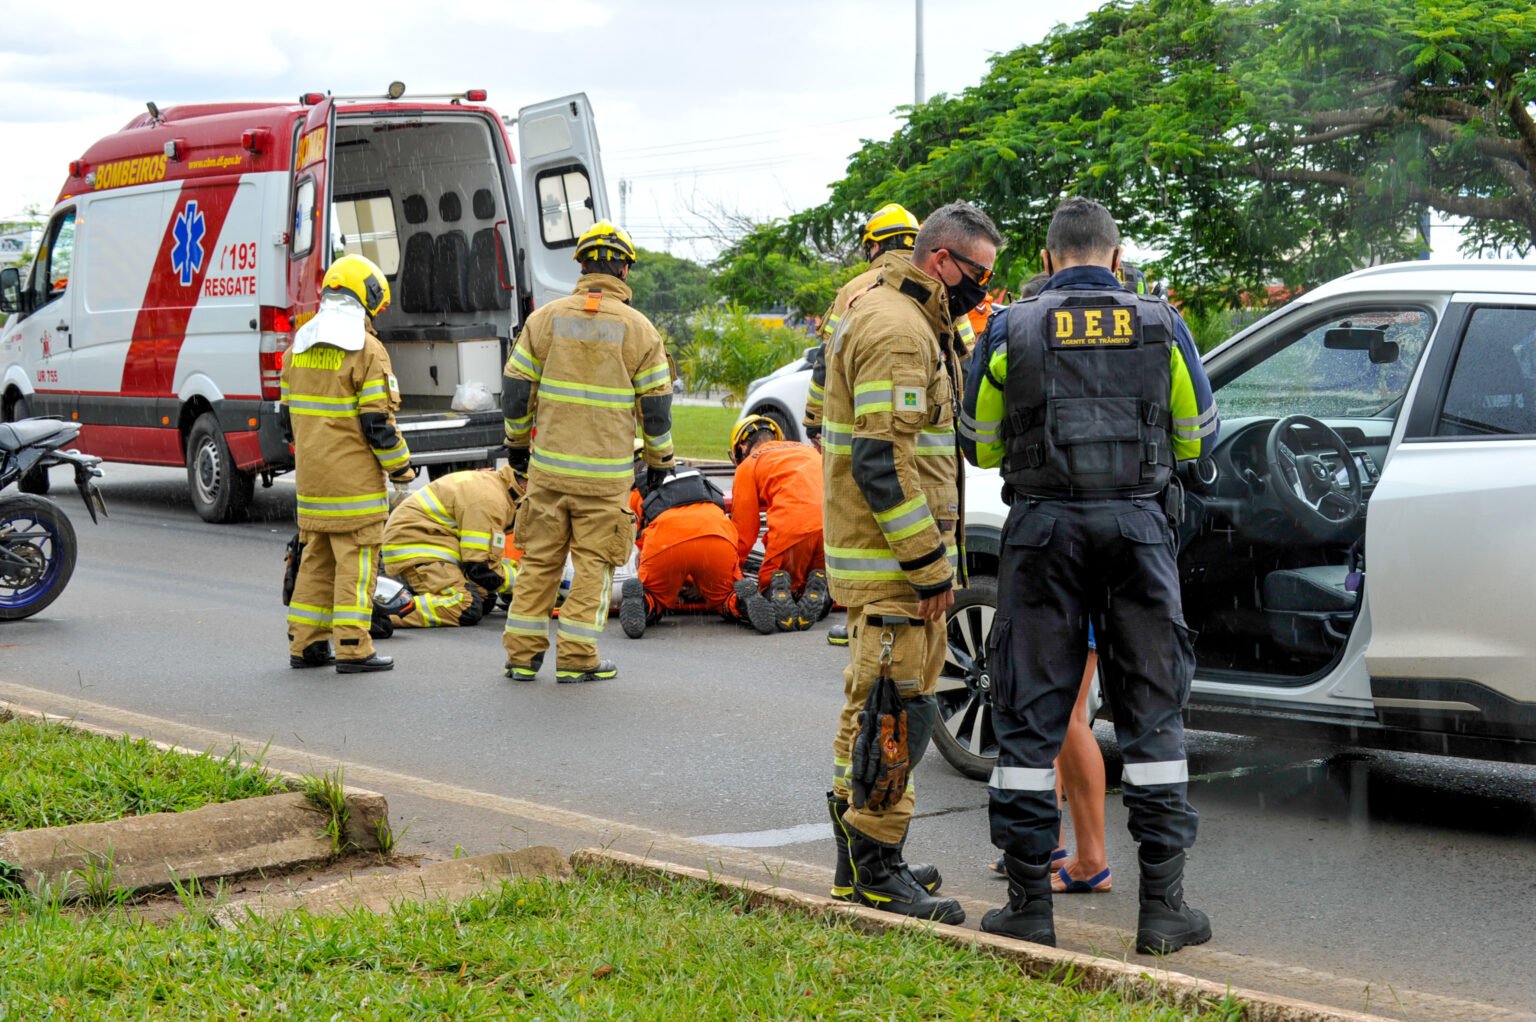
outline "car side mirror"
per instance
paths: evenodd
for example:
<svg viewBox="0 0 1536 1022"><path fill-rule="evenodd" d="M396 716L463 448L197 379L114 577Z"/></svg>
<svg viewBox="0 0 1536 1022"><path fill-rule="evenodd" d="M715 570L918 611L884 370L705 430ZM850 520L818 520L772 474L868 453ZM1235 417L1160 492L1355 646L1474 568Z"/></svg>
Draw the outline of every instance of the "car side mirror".
<svg viewBox="0 0 1536 1022"><path fill-rule="evenodd" d="M13 267L0 270L0 313L10 314L20 311L21 301L20 275L18 269Z"/></svg>

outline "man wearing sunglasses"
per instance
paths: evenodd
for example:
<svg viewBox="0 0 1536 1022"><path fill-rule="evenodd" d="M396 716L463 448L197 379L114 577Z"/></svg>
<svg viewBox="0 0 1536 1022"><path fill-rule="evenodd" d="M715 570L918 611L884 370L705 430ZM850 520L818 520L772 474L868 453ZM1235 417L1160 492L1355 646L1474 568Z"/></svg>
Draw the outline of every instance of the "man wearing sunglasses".
<svg viewBox="0 0 1536 1022"><path fill-rule="evenodd" d="M942 882L935 869L907 865L902 852L915 803L909 774L925 752L937 719L936 687L946 652L945 613L952 603L961 516L954 411L957 374L956 321L979 301L1001 238L989 217L971 205L956 201L932 213L916 235L911 261L892 261L874 286L855 297L828 345L823 433L826 565L834 598L848 607L850 662L844 673L845 701L834 746L833 790L827 795L839 854L833 895L901 914L949 923L963 922L964 913L957 900L932 896Z"/></svg>
<svg viewBox="0 0 1536 1022"><path fill-rule="evenodd" d="M1188 802L1182 711L1194 673L1193 634L1183 621L1175 552L1180 503L1175 462L1198 458L1214 444L1219 423L1209 384L1187 326L1161 297L1132 293L1115 277L1121 255L1119 229L1106 209L1093 201L1075 197L1058 208L1048 229L1043 259L1050 277L1040 295L1014 303L1007 310L1005 335L990 355L973 402L969 393L963 418L980 467L1001 465L1010 511L1004 526L997 615L989 639L993 708L1000 757L989 784L991 839L1005 854L1009 903L984 915L981 929L1054 946L1049 858L1056 844L1059 820L1054 768L1083 674L1090 624L1097 635L1100 672L1124 762L1123 792L1141 871L1136 951L1163 954L1211 939L1209 919L1182 899L1185 850L1194 843L1199 815Z"/></svg>

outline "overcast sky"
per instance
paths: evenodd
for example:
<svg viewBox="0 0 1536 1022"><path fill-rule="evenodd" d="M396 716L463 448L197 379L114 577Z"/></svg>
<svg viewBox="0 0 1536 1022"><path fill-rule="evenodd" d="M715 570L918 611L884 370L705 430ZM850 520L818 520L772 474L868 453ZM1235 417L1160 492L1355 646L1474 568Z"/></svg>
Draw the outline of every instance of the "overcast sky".
<svg viewBox="0 0 1536 1022"><path fill-rule="evenodd" d="M304 91L378 95L395 78L416 94L487 87L491 105L510 116L523 104L583 90L591 97L602 145L610 202L617 218L621 178L632 183L626 220L638 243L696 257L713 254L706 227L690 210L769 218L819 203L863 138L887 138L898 122L892 111L913 98L915 0L713 0L493 0L481 4L384 1L347 5L279 0L200 6L77 0L57 9L41 2L0 1L0 218L31 204L51 207L71 159L145 109L144 103L295 98ZM1041 38L1059 21L1076 21L1099 4L1093 0L925 0L926 95L958 91L978 81L993 54Z"/></svg>
<svg viewBox="0 0 1536 1022"><path fill-rule="evenodd" d="M339 6L283 0L201 7L190 17L177 6L79 0L64 7L0 0L0 216L54 202L70 160L144 110L144 103L293 98L306 91L381 94L392 78L405 81L409 94L487 88L492 106L509 116L526 103L584 90L593 102L612 208L618 215L620 179L632 182L626 218L639 244L691 254L693 236L706 233L689 208L768 218L820 202L863 138L888 136L898 124L892 110L913 100L915 0L778 0L766 3L678 0L494 0L479 5L384 1ZM1049 5L1008 0L925 0L926 93L955 92L979 80L990 54L1042 38L1058 20L1076 20L1098 5L1090 0L1060 0Z"/></svg>

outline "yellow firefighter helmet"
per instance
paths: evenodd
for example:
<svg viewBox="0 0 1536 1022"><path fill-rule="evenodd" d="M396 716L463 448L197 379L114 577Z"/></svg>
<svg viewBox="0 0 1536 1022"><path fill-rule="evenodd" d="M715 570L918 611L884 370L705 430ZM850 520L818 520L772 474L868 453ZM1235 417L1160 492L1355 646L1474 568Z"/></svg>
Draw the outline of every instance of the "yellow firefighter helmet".
<svg viewBox="0 0 1536 1022"><path fill-rule="evenodd" d="M633 264L637 259L636 249L628 233L607 220L598 220L579 237L573 256L577 262L617 259Z"/></svg>
<svg viewBox="0 0 1536 1022"><path fill-rule="evenodd" d="M391 297L388 281L381 269L364 256L349 254L341 257L331 264L323 279L322 294L334 291L349 294L358 299L370 317L375 317L389 306Z"/></svg>
<svg viewBox="0 0 1536 1022"><path fill-rule="evenodd" d="M774 440L783 440L783 431L775 420L767 416L754 414L742 418L733 427L731 436L729 453L733 464L739 464L745 454L740 449L740 445L757 432L766 431L771 432Z"/></svg>
<svg viewBox="0 0 1536 1022"><path fill-rule="evenodd" d="M891 202L872 214L865 226L861 240L862 245L894 243L892 247L912 248L920 226L915 216L903 206Z"/></svg>

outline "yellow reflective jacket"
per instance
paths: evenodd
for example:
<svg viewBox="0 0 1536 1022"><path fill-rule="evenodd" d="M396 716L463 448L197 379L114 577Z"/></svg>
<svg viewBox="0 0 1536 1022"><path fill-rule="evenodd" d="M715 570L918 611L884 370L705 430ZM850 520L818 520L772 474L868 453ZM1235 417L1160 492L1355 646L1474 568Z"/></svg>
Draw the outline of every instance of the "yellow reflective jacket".
<svg viewBox="0 0 1536 1022"><path fill-rule="evenodd" d="M952 353L952 328L942 284L905 260L884 269L877 286L856 297L829 346L823 435L826 563L834 597L843 604L858 605L880 598L938 595L951 586L959 554L960 500L954 412L956 361Z"/></svg>
<svg viewBox="0 0 1536 1022"><path fill-rule="evenodd" d="M864 271L852 278L839 289L832 303L823 315L820 331L823 347L814 358L813 373L807 395L803 423L807 427L819 426L823 419L826 356L825 346L833 336L852 299L874 285L884 268L896 260L909 264L913 253L904 249L894 249L883 253Z"/></svg>
<svg viewBox="0 0 1536 1022"><path fill-rule="evenodd" d="M386 476L409 467L410 451L395 426L394 412L400 407L399 389L387 352L368 323L364 347L354 352L321 343L285 358L281 376L281 404L289 422L294 446L298 528L314 532L348 532L385 520L389 511Z"/></svg>
<svg viewBox="0 0 1536 1022"><path fill-rule="evenodd" d="M504 371L503 404L507 447L514 449L532 447L528 483L578 495L625 495L633 485L634 440L639 422L643 438L646 464L662 468L673 463L669 410L672 380L662 339L645 315L630 306L631 288L616 276L600 273L582 275L574 293L533 312L510 355Z"/></svg>
<svg viewBox="0 0 1536 1022"><path fill-rule="evenodd" d="M385 569L391 572L417 564L438 560L456 564L485 563L502 581L503 590L510 571L504 561L505 536L512 524L516 504L509 490L514 485L510 467L495 470L458 471L444 476L417 490L389 515L382 550Z"/></svg>

